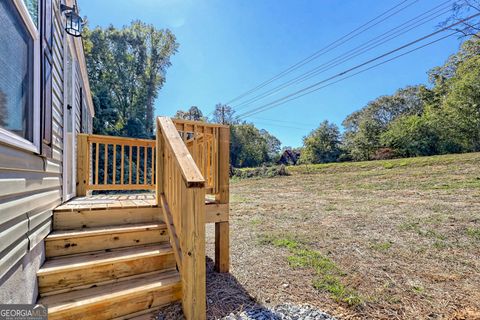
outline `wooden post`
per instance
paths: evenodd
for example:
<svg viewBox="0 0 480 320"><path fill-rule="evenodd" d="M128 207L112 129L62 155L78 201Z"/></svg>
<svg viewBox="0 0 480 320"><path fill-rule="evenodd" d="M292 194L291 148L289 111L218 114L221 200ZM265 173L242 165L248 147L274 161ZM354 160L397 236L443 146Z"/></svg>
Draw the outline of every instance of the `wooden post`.
<svg viewBox="0 0 480 320"><path fill-rule="evenodd" d="M222 204L227 204L227 210L228 212L229 196L229 161L230 127L221 127L218 131L219 135L218 142L218 191L216 198L217 203ZM229 272L230 261L229 250L229 221L221 222L215 223L215 269L219 272Z"/></svg>
<svg viewBox="0 0 480 320"><path fill-rule="evenodd" d="M76 196L85 196L87 192L87 184L90 178L89 165L90 156L88 140L87 141L88 135L86 134L78 134L77 139L77 175Z"/></svg>
<svg viewBox="0 0 480 320"><path fill-rule="evenodd" d="M186 213L184 218L181 220L182 228L182 234L184 246L182 249L182 279L183 307L186 319L202 320L206 318L206 277L205 244L205 191L204 187L193 187L189 188L184 185L182 187L182 211Z"/></svg>
<svg viewBox="0 0 480 320"><path fill-rule="evenodd" d="M156 187L156 197L157 205L161 204L160 203L160 198L164 191L164 184L163 180L164 176L164 159L163 138L159 123L157 123L156 146L156 155L155 159L156 163L156 171L155 175Z"/></svg>

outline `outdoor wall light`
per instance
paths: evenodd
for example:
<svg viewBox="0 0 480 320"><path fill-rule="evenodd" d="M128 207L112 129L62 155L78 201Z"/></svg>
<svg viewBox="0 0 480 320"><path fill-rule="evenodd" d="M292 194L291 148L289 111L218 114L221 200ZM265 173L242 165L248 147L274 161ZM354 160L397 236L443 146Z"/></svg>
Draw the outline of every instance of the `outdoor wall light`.
<svg viewBox="0 0 480 320"><path fill-rule="evenodd" d="M63 4L60 5L61 12L62 12L66 11L65 15L66 19L66 22L65 31L69 34L75 37L80 37L81 35L82 30L83 26L83 19L78 15L75 4L72 8Z"/></svg>

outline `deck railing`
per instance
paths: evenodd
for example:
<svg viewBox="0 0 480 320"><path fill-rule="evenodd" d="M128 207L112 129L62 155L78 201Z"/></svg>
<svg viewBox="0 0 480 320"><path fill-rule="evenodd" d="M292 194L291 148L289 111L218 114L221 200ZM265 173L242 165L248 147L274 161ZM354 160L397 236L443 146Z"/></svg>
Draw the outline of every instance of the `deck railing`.
<svg viewBox="0 0 480 320"><path fill-rule="evenodd" d="M224 125L214 124L197 121L193 121L177 119L172 119L175 125L203 176L206 182L206 193L215 195L219 194L220 178L220 162L226 161L218 151L222 148L220 138L221 135L229 132L229 127Z"/></svg>
<svg viewBox="0 0 480 320"><path fill-rule="evenodd" d="M192 157L196 163L206 181L206 193L211 194L215 196L215 203L211 203L207 207L207 222L215 222L215 267L218 272L228 272L230 263L229 258L229 224L228 220L229 204L229 176L230 130L229 126L188 120L174 119L173 121L177 130L184 141ZM212 207L213 212L209 211Z"/></svg>
<svg viewBox="0 0 480 320"><path fill-rule="evenodd" d="M178 268L181 276L183 297L182 302L184 312L186 319L205 319L206 313L205 226L205 180L170 118L160 117L157 120L157 198L160 202L168 229Z"/></svg>
<svg viewBox="0 0 480 320"><path fill-rule="evenodd" d="M137 139L111 136L84 134L78 134L77 165L77 195L85 195L87 191L98 190L155 190L155 140Z"/></svg>

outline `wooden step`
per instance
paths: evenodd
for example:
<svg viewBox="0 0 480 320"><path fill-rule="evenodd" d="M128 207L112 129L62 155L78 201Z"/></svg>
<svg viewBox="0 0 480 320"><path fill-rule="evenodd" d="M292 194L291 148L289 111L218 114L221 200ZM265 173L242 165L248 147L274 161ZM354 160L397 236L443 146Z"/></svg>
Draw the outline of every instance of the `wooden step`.
<svg viewBox="0 0 480 320"><path fill-rule="evenodd" d="M89 228L59 231L54 231L45 238L46 258L89 252L92 253L96 251L125 247L137 246L158 243L165 243L169 241L168 235L165 224L157 224L142 224L107 227Z"/></svg>
<svg viewBox="0 0 480 320"><path fill-rule="evenodd" d="M118 282L120 278L138 276L145 273L175 268L175 258L170 244L163 244L161 245L152 245L119 249L112 252L103 252L91 254L66 256L51 260L47 260L37 273L39 290L41 296L56 294L62 292L67 292L76 289L85 288L110 282Z"/></svg>
<svg viewBox="0 0 480 320"><path fill-rule="evenodd" d="M86 289L78 290L56 295L48 296L40 299L38 303L48 305L49 320L62 319L67 320L80 319L84 320L103 319L111 319L121 317L129 314L133 314L173 302L181 299L181 282L177 271L167 271L165 272L158 272L134 279L119 282Z"/></svg>
<svg viewBox="0 0 480 320"><path fill-rule="evenodd" d="M99 227L129 224L150 223L158 223L163 222L162 215L158 207L140 207L138 208L132 207L126 208L109 208L92 210L86 209L71 210L60 209L62 210L55 209L53 215L53 224L54 230L65 230L92 227Z"/></svg>

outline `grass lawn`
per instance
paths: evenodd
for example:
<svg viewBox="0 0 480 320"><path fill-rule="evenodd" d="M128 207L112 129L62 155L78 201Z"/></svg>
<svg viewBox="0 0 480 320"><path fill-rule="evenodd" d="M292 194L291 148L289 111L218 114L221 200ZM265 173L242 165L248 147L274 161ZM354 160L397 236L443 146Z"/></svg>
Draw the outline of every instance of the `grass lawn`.
<svg viewBox="0 0 480 320"><path fill-rule="evenodd" d="M289 167L290 176L258 179L232 180L231 185L231 248L232 274L241 286L260 303L269 305L288 302L310 304L340 318L457 319L480 318L480 153L366 162ZM213 256L211 246L213 239L209 231L209 256Z"/></svg>

